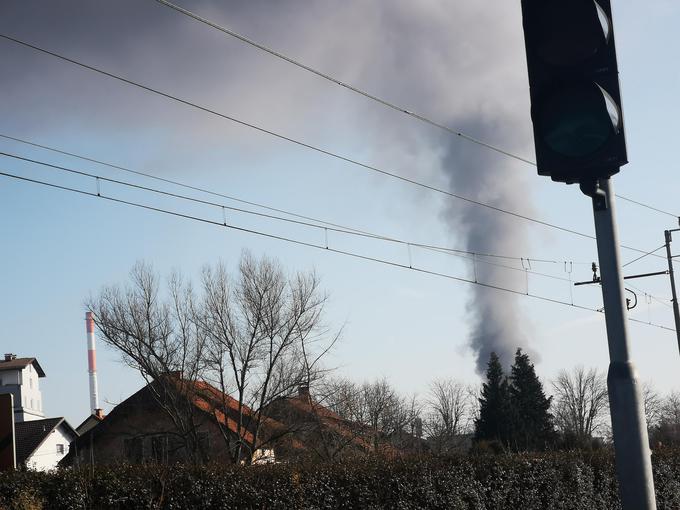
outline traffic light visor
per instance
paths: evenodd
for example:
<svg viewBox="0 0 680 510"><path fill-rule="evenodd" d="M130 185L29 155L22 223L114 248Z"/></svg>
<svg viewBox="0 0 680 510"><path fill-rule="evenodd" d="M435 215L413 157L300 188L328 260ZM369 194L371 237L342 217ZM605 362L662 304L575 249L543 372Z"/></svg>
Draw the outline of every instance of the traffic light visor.
<svg viewBox="0 0 680 510"><path fill-rule="evenodd" d="M550 149L559 155L571 158L578 158L592 154L606 144L609 138L619 131L621 124L621 112L609 94L596 83L590 82L560 89L553 93L541 106L539 120L543 140Z"/></svg>
<svg viewBox="0 0 680 510"><path fill-rule="evenodd" d="M535 47L537 56L546 63L556 66L569 66L578 64L596 55L609 42L611 31L611 23L605 12L595 0L537 0L541 4L536 13L536 18L533 24L535 28Z"/></svg>

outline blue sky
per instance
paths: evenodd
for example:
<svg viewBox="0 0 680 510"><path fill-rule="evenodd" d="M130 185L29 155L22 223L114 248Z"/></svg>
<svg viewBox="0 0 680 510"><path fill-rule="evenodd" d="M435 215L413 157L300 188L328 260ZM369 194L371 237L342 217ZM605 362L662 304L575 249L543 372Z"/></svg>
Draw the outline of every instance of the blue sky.
<svg viewBox="0 0 680 510"><path fill-rule="evenodd" d="M475 302L469 285L33 185L0 178L0 233L3 274L0 301L1 343L5 351L38 358L47 374L42 384L46 412L79 423L89 411L83 300L106 284L123 283L134 261L144 259L165 275L174 268L193 278L204 264L220 260L234 268L243 249L277 257L289 271L315 268L330 296L327 320L345 332L329 363L356 381L385 376L402 392L423 394L434 377L454 377L473 383L479 381L469 343ZM483 218L489 213L455 204L452 200L267 136L0 40L0 48L6 71L1 75L0 132L309 216L418 242L466 248L473 238L487 250L515 256L574 261L572 279L590 279L589 263L596 255L594 241L513 219L492 217L495 230L472 229L460 217ZM488 199L507 200L508 208L584 232L593 233L590 202L576 189L536 176L535 168L482 149L341 89L152 2L65 2L59 9L45 2L10 0L0 5L0 32L124 75L248 121L414 179ZM340 4L191 2L190 9L378 95L492 143L533 159L525 64L519 4L427 1L365 2L357 0ZM630 164L614 179L617 193L674 212L677 181L672 158L680 72L673 64L678 48L674 35L680 8L670 1L654 0L645 4L621 0L613 5ZM538 374L548 381L561 369L581 364L606 370L609 358L602 315L490 290L474 295L512 313L515 332L536 356ZM641 377L665 392L678 387L678 348L673 332L630 323L632 353ZM620 241L649 251L662 244L664 229L678 226L673 218L619 200ZM100 342L98 349L100 393L108 408L138 388L141 380ZM637 281L636 286L666 301L647 304L642 293L632 317L672 326L668 280L662 277ZM0 150L117 178L133 180L131 175L0 139ZM1 157L1 170L95 191L94 182ZM329 234L330 245L406 263L407 249ZM323 234L233 213L233 223L323 244ZM473 276L469 261L412 250L413 264L465 277ZM530 293L571 301L568 281L529 276ZM221 220L221 211L152 198L153 203ZM500 270L486 275L523 291L527 283L521 271ZM599 288L573 288L574 302L600 308ZM665 261L650 256L626 269L639 273L664 269ZM563 264L533 263L533 270L569 279ZM103 193L131 199L150 200L104 182ZM173 186L134 176L136 182L178 192ZM622 250L624 262L637 254ZM483 177L490 185L474 187Z"/></svg>

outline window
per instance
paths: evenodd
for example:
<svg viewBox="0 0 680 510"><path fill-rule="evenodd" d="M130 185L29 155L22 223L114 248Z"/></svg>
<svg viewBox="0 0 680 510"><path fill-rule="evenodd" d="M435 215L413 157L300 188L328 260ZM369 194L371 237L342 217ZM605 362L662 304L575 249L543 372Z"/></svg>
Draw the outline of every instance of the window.
<svg viewBox="0 0 680 510"><path fill-rule="evenodd" d="M167 462L168 454L168 440L167 436L159 435L151 438L151 460L156 463L161 464Z"/></svg>
<svg viewBox="0 0 680 510"><path fill-rule="evenodd" d="M29 388L32 389L33 389L33 380L30 376L29 378Z"/></svg>
<svg viewBox="0 0 680 510"><path fill-rule="evenodd" d="M57 454L59 454L63 455L64 453L65 447L64 449L64 444L57 444L56 446Z"/></svg>
<svg viewBox="0 0 680 510"><path fill-rule="evenodd" d="M143 437L135 437L133 438L127 438L123 440L123 452L126 460L132 463L141 463L143 459Z"/></svg>
<svg viewBox="0 0 680 510"><path fill-rule="evenodd" d="M198 432L197 437L198 445L199 449L206 453L210 451L211 444L210 437L207 432Z"/></svg>
<svg viewBox="0 0 680 510"><path fill-rule="evenodd" d="M34 401L31 397L30 402L30 408L33 409L34 409Z"/></svg>

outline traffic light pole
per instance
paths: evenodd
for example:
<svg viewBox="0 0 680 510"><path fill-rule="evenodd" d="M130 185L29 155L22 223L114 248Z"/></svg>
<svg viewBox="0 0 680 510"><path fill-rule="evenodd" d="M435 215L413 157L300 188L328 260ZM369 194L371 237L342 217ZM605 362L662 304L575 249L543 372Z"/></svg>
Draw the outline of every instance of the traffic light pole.
<svg viewBox="0 0 680 510"><path fill-rule="evenodd" d="M676 291L671 250L670 246L672 239L672 232L679 230L675 229L673 230L667 230L664 232L665 236L665 244L669 268L668 272L670 280L672 295L672 301L678 346L680 352L680 311Z"/></svg>
<svg viewBox="0 0 680 510"><path fill-rule="evenodd" d="M623 510L656 510L650 451L645 415L636 370L629 356L625 297L620 268L619 242L615 218L614 193L609 179L581 183L581 190L592 199L603 294L610 360L607 380L616 463L621 501Z"/></svg>

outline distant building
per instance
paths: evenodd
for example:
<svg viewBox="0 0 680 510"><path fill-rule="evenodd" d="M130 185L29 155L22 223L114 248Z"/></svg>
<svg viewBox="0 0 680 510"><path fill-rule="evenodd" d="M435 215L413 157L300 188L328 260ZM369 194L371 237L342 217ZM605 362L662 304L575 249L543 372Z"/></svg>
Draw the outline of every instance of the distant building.
<svg viewBox="0 0 680 510"><path fill-rule="evenodd" d="M367 427L343 418L339 415L313 399L307 386L303 385L299 389L297 395L282 397L275 400L267 407L266 412L268 416L283 424L297 441L304 445L304 449L298 450L297 454L309 458L331 460L349 455L364 454L372 451L372 443L368 439L370 435Z"/></svg>
<svg viewBox="0 0 680 510"><path fill-rule="evenodd" d="M238 432L238 402L204 381L187 381L176 375L168 375L176 380L175 390L187 400L171 398L163 404L182 410L182 417L190 428L185 434L180 433L170 414L158 401L156 393L169 391L173 385L156 386L150 383L116 406L103 418L94 414L87 418L78 428L81 434L71 446L71 452L61 465L115 464L120 463L232 462L227 443L234 444L244 439L249 444L253 439L252 432L247 429ZM258 463L273 462L277 456L269 445L254 452L251 461ZM282 436L282 425L268 418L262 435L277 433ZM281 443L286 444L286 451L302 446L283 437ZM188 449L188 440L196 442L196 451ZM245 406L244 412L249 415L251 410Z"/></svg>
<svg viewBox="0 0 680 510"><path fill-rule="evenodd" d="M4 359L0 361L0 394L11 393L14 397L14 411L15 423L27 421L44 419L42 396L39 387L39 379L45 377L45 373L35 358L17 358L15 354L4 354Z"/></svg>
<svg viewBox="0 0 680 510"><path fill-rule="evenodd" d="M87 417L81 424L76 427L76 431L77 431L79 435L83 435L97 425L103 420L105 416L102 409L96 409L94 413Z"/></svg>
<svg viewBox="0 0 680 510"><path fill-rule="evenodd" d="M40 471L46 471L57 467L58 463L69 453L69 446L78 436L77 432L67 423L65 419L61 417L27 421L15 423L16 453L17 466Z"/></svg>

